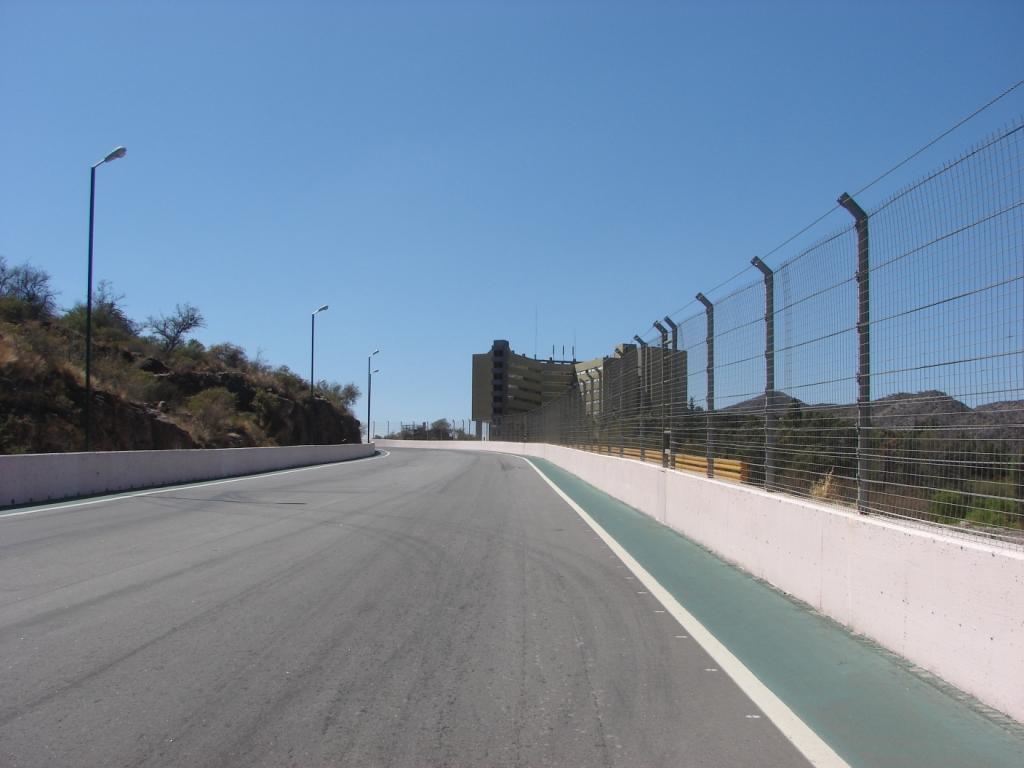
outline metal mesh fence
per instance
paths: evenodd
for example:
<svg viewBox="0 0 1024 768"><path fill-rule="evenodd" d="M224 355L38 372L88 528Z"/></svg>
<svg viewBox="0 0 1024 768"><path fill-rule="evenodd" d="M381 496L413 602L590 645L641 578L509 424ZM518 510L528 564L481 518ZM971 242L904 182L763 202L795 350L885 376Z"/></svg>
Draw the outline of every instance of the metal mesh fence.
<svg viewBox="0 0 1024 768"><path fill-rule="evenodd" d="M701 312L655 323L656 329L586 369L579 364L575 383L565 395L530 412L507 416L491 429L492 438L550 442L632 458L846 506L867 513L903 517L1024 543L1024 182L1021 159L1022 125L1019 121L865 213L852 199L839 200L854 222L773 268L756 259L757 278L719 299L700 296Z"/></svg>

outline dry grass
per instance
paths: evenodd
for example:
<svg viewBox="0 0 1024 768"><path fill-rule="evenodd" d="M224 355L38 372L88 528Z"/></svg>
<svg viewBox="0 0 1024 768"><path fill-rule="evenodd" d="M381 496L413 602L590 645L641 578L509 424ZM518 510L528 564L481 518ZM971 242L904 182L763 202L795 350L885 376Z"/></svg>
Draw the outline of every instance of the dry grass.
<svg viewBox="0 0 1024 768"><path fill-rule="evenodd" d="M840 484L834 477L834 467L820 479L811 485L809 492L811 498L821 501L838 502L843 498L840 489Z"/></svg>

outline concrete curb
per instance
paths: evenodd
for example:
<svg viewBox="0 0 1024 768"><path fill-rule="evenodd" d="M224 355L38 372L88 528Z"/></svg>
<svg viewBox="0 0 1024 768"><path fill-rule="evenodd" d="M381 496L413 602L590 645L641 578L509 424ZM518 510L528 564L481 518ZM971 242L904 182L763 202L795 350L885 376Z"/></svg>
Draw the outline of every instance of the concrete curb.
<svg viewBox="0 0 1024 768"><path fill-rule="evenodd" d="M246 475L290 468L343 461L372 456L376 445L370 443L317 446L298 446L259 448L206 449L14 455L0 456L0 508L68 499L122 491Z"/></svg>

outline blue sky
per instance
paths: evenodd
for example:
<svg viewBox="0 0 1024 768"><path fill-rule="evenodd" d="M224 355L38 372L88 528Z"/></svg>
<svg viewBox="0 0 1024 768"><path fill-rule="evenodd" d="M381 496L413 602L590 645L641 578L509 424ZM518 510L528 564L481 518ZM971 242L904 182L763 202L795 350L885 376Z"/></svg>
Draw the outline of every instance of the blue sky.
<svg viewBox="0 0 1024 768"><path fill-rule="evenodd" d="M538 354L576 342L578 358L596 357L734 274L832 206L839 192L857 189L1024 75L1024 5L1018 2L596 3L63 2L0 0L0 141L6 153L0 184L0 253L13 263L28 261L51 272L65 307L84 295L89 165L121 143L129 155L98 171L96 278L111 280L136 320L191 301L207 316L202 342L231 341L308 376L309 313L323 302L332 307L317 320L317 375L365 387L366 353L381 347L373 397L375 422L469 417L470 356L503 337L524 354ZM867 193L861 203L871 208L908 180L946 160L1024 111L1024 87ZM849 218L840 211L774 258L779 260Z"/></svg>

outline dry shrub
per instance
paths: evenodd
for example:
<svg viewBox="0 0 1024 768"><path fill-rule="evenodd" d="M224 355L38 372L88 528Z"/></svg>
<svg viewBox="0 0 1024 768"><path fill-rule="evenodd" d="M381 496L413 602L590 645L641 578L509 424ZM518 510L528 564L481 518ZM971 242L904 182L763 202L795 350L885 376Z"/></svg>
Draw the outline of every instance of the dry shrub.
<svg viewBox="0 0 1024 768"><path fill-rule="evenodd" d="M812 484L810 491L811 498L822 501L838 502L841 498L840 487L834 476L834 467L820 479Z"/></svg>
<svg viewBox="0 0 1024 768"><path fill-rule="evenodd" d="M100 356L93 359L93 368L94 386L99 389L114 393L129 401L142 402L147 400L147 389L153 379L151 375L126 364L122 361L113 357Z"/></svg>

